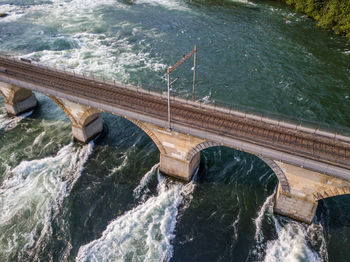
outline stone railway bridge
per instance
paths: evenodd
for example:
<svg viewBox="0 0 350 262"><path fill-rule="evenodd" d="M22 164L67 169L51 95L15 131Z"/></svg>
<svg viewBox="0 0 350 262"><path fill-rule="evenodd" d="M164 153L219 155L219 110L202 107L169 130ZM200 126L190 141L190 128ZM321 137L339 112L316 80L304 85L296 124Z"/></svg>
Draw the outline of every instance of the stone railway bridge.
<svg viewBox="0 0 350 262"><path fill-rule="evenodd" d="M171 97L171 129L168 128L167 113L167 99L166 95L120 84L108 83L79 75L41 66L25 59L12 59L0 55L0 94L4 99L7 113L17 115L34 108L38 103L32 91L39 92L48 96L63 109L72 122L72 134L79 141L86 142L102 131L104 125L99 112L108 112L126 118L142 129L156 144L160 152L160 171L168 175L188 182L200 161L200 150L216 146L226 146L253 154L261 158L277 175L279 183L275 198L274 212L311 224L319 199L350 193L350 137L260 116L185 100L177 97Z"/></svg>

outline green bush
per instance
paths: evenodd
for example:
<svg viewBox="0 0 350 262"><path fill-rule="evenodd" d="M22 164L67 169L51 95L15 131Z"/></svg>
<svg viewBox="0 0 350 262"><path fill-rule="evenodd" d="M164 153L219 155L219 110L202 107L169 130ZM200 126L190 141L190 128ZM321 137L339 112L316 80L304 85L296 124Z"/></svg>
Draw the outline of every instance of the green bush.
<svg viewBox="0 0 350 262"><path fill-rule="evenodd" d="M288 4L294 6L296 10L304 13L318 21L318 25L324 28L334 30L334 32L338 34L345 35L350 39L350 0L282 0Z"/></svg>

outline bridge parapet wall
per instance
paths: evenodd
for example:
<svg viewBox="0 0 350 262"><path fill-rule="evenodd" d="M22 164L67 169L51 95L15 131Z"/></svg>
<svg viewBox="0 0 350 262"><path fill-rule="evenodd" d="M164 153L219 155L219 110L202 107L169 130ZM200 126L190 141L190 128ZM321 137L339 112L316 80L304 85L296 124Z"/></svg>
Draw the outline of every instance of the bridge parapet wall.
<svg viewBox="0 0 350 262"><path fill-rule="evenodd" d="M6 83L0 82L0 95L3 96L5 103L5 107L8 113L12 115L19 115L36 107L37 105L37 101L34 94L33 94L31 90L30 90Z"/></svg>

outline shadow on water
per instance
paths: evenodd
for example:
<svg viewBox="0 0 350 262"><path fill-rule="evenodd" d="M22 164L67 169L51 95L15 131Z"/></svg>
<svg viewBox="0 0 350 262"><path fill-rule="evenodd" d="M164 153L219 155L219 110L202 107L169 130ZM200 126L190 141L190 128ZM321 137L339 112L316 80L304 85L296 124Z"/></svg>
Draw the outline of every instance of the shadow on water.
<svg viewBox="0 0 350 262"><path fill-rule="evenodd" d="M350 249L346 247L348 247L347 243L350 238L350 222L349 218L350 202L350 195L343 195L324 199L319 202L319 206L316 213L316 223L321 224L326 232L326 239L328 255L329 261L346 261L346 258L350 258Z"/></svg>
<svg viewBox="0 0 350 262"><path fill-rule="evenodd" d="M277 178L264 162L252 155L223 147L218 147L204 150L201 159L201 164L197 179L199 184L193 194L193 198L190 206L180 213L176 230L176 237L174 241L174 254L171 261L246 261L251 248L254 244L255 226L253 222L266 197L272 194L277 184Z"/></svg>

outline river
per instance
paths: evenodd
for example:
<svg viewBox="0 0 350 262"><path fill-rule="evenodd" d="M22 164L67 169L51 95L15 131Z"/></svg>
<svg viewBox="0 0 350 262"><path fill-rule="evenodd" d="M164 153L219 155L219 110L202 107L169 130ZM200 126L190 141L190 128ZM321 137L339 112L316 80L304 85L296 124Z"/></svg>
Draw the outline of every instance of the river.
<svg viewBox="0 0 350 262"><path fill-rule="evenodd" d="M273 197L278 181L271 169L255 156L224 147L209 148L202 152L200 168L190 183L184 184L159 174L159 152L149 137L128 120L103 112L104 132L97 138L85 146L72 140L70 120L57 105L44 95L36 93L39 103L38 109L18 117L6 116L4 101L0 97L0 261L298 261L350 261L350 196L340 196L320 201L313 224L307 225L272 214ZM321 123L332 129L338 127L350 128L350 46L347 40L317 27L314 21L275 1L182 0L1 0L0 11L9 15L0 19L0 52L28 58L50 66L129 84L166 90L165 69L191 50L194 44L198 46L196 100L210 103L221 101ZM172 92L183 97L192 97L192 62L188 61L173 73L172 78L179 77L172 87Z"/></svg>

